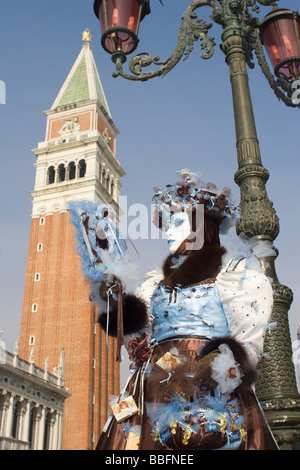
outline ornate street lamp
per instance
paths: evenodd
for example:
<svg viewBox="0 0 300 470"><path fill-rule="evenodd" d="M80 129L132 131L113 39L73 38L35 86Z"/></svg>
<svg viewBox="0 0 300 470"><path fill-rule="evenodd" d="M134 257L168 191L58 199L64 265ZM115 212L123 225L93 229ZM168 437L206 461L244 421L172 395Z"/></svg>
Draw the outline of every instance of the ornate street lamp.
<svg viewBox="0 0 300 470"><path fill-rule="evenodd" d="M94 0L94 9L101 25L102 37L101 42L104 49L112 55L112 59L116 66L117 73L113 73L113 77L122 76L129 80L146 81L157 76L162 76L168 73L181 59L184 55L186 59L193 48L194 42L199 40L205 52L200 56L204 59L208 59L213 56L215 43L213 38L207 34L212 25L205 22L197 17L196 10L203 6L210 6L213 10L211 17L214 22L222 25L224 33L237 25L240 35L243 39L247 65L251 68L255 67L252 61L254 51L261 68L278 98L284 101L287 106L300 107L298 93L294 90L299 87L293 83L299 79L300 63L300 17L298 12L287 10L280 10L276 4L276 0L197 0L192 3L183 14L178 36L178 42L172 55L162 63L159 56L146 53L136 55L129 61L129 68L131 75L124 72L122 65L127 61L127 56L135 50L138 44L138 31L140 22L150 11L149 0ZM256 3L266 6L274 6L273 11L260 23L258 18L251 15L250 8L258 14L259 9ZM263 49L264 44L274 69L276 80L269 68ZM159 68L149 73L142 70L152 64L160 64Z"/></svg>
<svg viewBox="0 0 300 470"><path fill-rule="evenodd" d="M289 10L278 10L267 15L261 24L260 29L261 33L260 35L262 42L265 46L271 62L274 68L275 75L286 79L289 81L298 80L300 73L300 16L298 12L293 12Z"/></svg>
<svg viewBox="0 0 300 470"><path fill-rule="evenodd" d="M119 53L125 56L132 53L136 48L138 44L138 31L140 22L146 14L150 13L149 0L95 0L94 5L94 10L96 15L100 21L102 36L101 42L104 49L110 54Z"/></svg>
<svg viewBox="0 0 300 470"><path fill-rule="evenodd" d="M240 206L241 215L238 222L237 233L243 233L256 244L269 243L271 247L279 232L279 221L272 203L269 199L265 187L269 174L262 164L249 86L247 67L254 68L254 53L261 69L278 99L282 100L287 106L300 108L299 90L300 54L299 38L300 34L300 13L287 10L280 10L275 0L194 0L183 14L175 50L167 60L161 62L158 56L145 53L135 55L128 63L130 74L123 70L129 50L133 51L137 43L137 28L141 18L150 12L149 3L142 0L95 0L95 6L97 15L104 26L102 40L103 47L111 53L116 69L115 77L121 76L129 80L146 81L154 77L166 75L183 58L187 58L193 49L195 41L200 41L203 59L210 59L214 53L215 39L207 34L212 25L197 17L197 10L203 6L212 8L211 19L222 27L221 48L228 64L232 91L236 138L238 169L235 175L235 181L240 188L241 194ZM257 393L272 430L281 448L292 449L300 444L300 396L298 392L292 356L292 350L288 319L288 311L293 299L293 293L288 287L280 284L276 274L274 257L269 257L262 260L266 275L273 279L274 301L273 316L272 320L277 323L276 329L270 333L266 333L265 350L269 357L260 363L260 368L263 372L257 388ZM105 20L104 3L119 11L113 18L120 20L112 26L113 19ZM258 4L274 8L261 23L253 13L259 14ZM119 42L114 39L125 23L128 31L127 41ZM130 23L130 14L139 5L142 9ZM270 69L264 52L265 47L274 70L274 74ZM145 73L144 68L153 65L159 68ZM121 18L126 18L125 22L121 23Z"/></svg>

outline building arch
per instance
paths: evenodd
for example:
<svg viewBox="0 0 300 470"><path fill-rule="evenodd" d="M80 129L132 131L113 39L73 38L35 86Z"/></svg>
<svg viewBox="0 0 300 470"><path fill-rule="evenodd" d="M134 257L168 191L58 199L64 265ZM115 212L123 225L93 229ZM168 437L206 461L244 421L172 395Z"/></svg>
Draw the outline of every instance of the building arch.
<svg viewBox="0 0 300 470"><path fill-rule="evenodd" d="M85 177L86 173L86 161L83 159L79 161L78 166L78 177L81 178Z"/></svg>
<svg viewBox="0 0 300 470"><path fill-rule="evenodd" d="M47 184L54 184L55 182L55 175L56 173L55 168L54 166L50 166L47 171Z"/></svg>
<svg viewBox="0 0 300 470"><path fill-rule="evenodd" d="M69 162L68 167L68 180L72 180L76 178L76 166L74 161L70 161L72 162Z"/></svg>
<svg viewBox="0 0 300 470"><path fill-rule="evenodd" d="M103 168L101 176L101 182L104 186L105 182L106 172L105 168Z"/></svg>
<svg viewBox="0 0 300 470"><path fill-rule="evenodd" d="M59 212L62 208L62 204L58 202L56 202L50 206L49 209L49 213L52 214L55 212Z"/></svg>
<svg viewBox="0 0 300 470"><path fill-rule="evenodd" d="M66 169L64 164L60 164L58 167L57 172L58 183L63 182L65 181L66 177Z"/></svg>
<svg viewBox="0 0 300 470"><path fill-rule="evenodd" d="M113 197L114 195L114 181L112 178L110 188L110 193Z"/></svg>
<svg viewBox="0 0 300 470"><path fill-rule="evenodd" d="M106 176L105 182L105 186L104 184L106 190L109 192L110 182L110 177L109 172Z"/></svg>
<svg viewBox="0 0 300 470"><path fill-rule="evenodd" d="M40 217L45 217L47 212L47 210L46 206L40 206L37 211L37 217L42 218Z"/></svg>

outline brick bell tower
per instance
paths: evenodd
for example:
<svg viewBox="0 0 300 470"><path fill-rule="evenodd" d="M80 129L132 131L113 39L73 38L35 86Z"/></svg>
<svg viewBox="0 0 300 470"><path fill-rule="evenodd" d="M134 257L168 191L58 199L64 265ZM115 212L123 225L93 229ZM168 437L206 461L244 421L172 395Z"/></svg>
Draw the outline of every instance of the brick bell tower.
<svg viewBox="0 0 300 470"><path fill-rule="evenodd" d="M69 200L88 200L112 205L118 215L121 178L125 173L115 154L118 130L112 120L92 52L90 32L86 30L83 34L83 44L82 49L54 103L50 110L45 112L47 118L46 137L33 152L36 156L36 176L34 189L31 194L33 198L32 220L20 336L19 356L27 360L34 355L35 365L44 369L47 359L49 373L59 368L62 349L64 353L64 369L65 385L70 396L65 402L62 445L63 450L94 449L109 412L109 395L119 393L119 369L116 362L115 341L110 338L108 348L105 336L97 323L97 313L89 300L89 285L80 273L80 257L75 253L74 230L69 220L67 205Z"/></svg>

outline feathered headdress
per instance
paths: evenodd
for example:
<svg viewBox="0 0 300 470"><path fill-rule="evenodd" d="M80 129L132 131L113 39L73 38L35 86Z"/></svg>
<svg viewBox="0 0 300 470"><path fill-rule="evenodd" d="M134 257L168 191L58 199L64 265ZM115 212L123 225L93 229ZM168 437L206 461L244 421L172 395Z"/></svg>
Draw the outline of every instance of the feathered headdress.
<svg viewBox="0 0 300 470"><path fill-rule="evenodd" d="M153 199L159 211L159 226L163 229L166 221L170 218L170 211L190 209L194 208L199 204L204 204L204 214L214 218L218 218L222 220L220 227L220 233L226 232L234 223L237 216L237 208L230 198L231 192L230 188L226 187L219 191L213 183L203 183L200 179L200 175L186 168L176 172L181 177L182 181L177 182L172 185L167 185L162 189L154 188L155 192Z"/></svg>

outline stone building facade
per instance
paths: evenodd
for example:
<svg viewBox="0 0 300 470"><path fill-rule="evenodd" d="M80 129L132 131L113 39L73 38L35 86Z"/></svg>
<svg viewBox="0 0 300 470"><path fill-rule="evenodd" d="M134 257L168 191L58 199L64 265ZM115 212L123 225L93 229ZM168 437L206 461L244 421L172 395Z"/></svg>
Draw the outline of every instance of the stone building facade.
<svg viewBox="0 0 300 470"><path fill-rule="evenodd" d="M0 347L0 450L60 450L62 445L63 418L64 406L65 401L69 396L64 386L63 367L63 351L61 355L61 361L56 370L56 375L49 373L46 362L44 371L34 364L34 349L31 355L30 362L26 362L18 356L18 345L17 343L13 354Z"/></svg>

